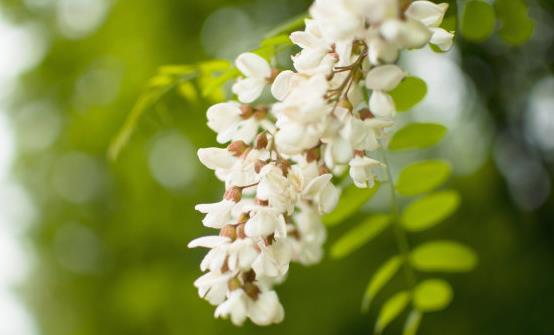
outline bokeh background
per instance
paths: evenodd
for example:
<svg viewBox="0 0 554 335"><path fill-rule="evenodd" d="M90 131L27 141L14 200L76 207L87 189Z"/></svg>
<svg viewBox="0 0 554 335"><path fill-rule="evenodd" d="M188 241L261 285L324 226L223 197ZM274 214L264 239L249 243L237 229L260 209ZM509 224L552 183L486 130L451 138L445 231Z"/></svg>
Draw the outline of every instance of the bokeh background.
<svg viewBox="0 0 554 335"><path fill-rule="evenodd" d="M237 327L212 317L213 308L198 297L192 283L200 273L198 267L203 251L185 249L188 241L207 232L200 224L201 216L193 210L194 203L218 200L223 190L210 171L200 166L195 156L196 148L214 145L214 135L205 124L205 110L211 101L187 102L176 89L145 114L134 136L117 161L107 159L106 150L146 83L160 65L190 63L212 58L232 58L242 51L254 48L266 31L307 9L308 0L0 0L0 335L201 334L370 334L376 314L360 315L359 306L366 283L379 264L396 251L389 232L342 261L327 259L312 268L292 266L288 280L278 290L286 310L286 322L269 328ZM473 273L448 276L455 290L455 300L446 311L425 316L420 334L554 334L554 196L551 189L554 170L554 4L548 0L528 0L529 12L536 25L531 41L520 47L509 46L496 36L483 43L471 43L459 38L453 51L440 55L427 50L406 53L401 60L412 73L426 79L430 93L414 112L400 117L444 123L451 130L446 140L437 148L425 152L394 156L396 166L425 157L444 157L454 163L455 176L450 185L462 192L463 206L456 216L431 231L410 236L412 244L437 237L457 239L477 249L481 264ZM329 245L360 218L356 217L329 231ZM387 204L378 196L364 212L382 211ZM399 334L402 323L396 321L388 334ZM402 284L394 282L388 289L391 293Z"/></svg>

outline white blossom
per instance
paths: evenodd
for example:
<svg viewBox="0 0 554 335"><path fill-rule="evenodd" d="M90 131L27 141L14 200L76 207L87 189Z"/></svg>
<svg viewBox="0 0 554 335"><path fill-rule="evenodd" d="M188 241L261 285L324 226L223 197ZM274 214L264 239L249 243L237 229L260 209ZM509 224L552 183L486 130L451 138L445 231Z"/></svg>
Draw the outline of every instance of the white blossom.
<svg viewBox="0 0 554 335"><path fill-rule="evenodd" d="M236 59L235 64L238 69L245 77L238 80L232 88L233 92L238 95L240 101L244 103L251 103L260 97L264 88L270 82L272 70L270 66L266 60L259 56L253 53L243 53Z"/></svg>

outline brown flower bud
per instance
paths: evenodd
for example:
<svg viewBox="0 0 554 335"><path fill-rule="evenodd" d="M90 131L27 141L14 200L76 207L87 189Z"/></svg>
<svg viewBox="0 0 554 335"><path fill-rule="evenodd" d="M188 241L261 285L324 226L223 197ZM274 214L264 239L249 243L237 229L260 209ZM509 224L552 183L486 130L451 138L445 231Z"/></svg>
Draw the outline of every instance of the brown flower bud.
<svg viewBox="0 0 554 335"><path fill-rule="evenodd" d="M227 150L231 152L234 156L238 157L242 155L249 147L244 141L240 140L232 142L228 145Z"/></svg>
<svg viewBox="0 0 554 335"><path fill-rule="evenodd" d="M254 113L253 115L256 120L260 120L264 119L267 115L269 111L269 110L267 107L263 106L259 106L254 109Z"/></svg>
<svg viewBox="0 0 554 335"><path fill-rule="evenodd" d="M357 157L363 157L365 156L365 152L362 150L354 150L353 153L354 156Z"/></svg>
<svg viewBox="0 0 554 335"><path fill-rule="evenodd" d="M222 236L230 238L233 242L235 240L237 236L236 227L232 225L227 224L221 228L219 235Z"/></svg>
<svg viewBox="0 0 554 335"><path fill-rule="evenodd" d="M255 148L259 150L260 149L265 149L269 143L267 135L265 132L261 132L263 133L258 134L255 141Z"/></svg>
<svg viewBox="0 0 554 335"><path fill-rule="evenodd" d="M238 219L237 224L238 225L246 223L249 219L250 217L249 213L245 212L243 213L241 213Z"/></svg>
<svg viewBox="0 0 554 335"><path fill-rule="evenodd" d="M288 175L288 173L291 167L290 162L286 160L280 159L281 160L277 161L276 166L280 168L284 176L287 177Z"/></svg>
<svg viewBox="0 0 554 335"><path fill-rule="evenodd" d="M230 280L229 279L228 285L229 291L233 291L240 288L241 286L241 284L238 278L234 278Z"/></svg>
<svg viewBox="0 0 554 335"><path fill-rule="evenodd" d="M254 282L256 279L256 273L252 270L249 271L244 273L243 274L243 282L247 283L250 282Z"/></svg>
<svg viewBox="0 0 554 335"><path fill-rule="evenodd" d="M236 228L237 238L242 239L246 238L245 227L245 223L240 223Z"/></svg>
<svg viewBox="0 0 554 335"><path fill-rule="evenodd" d="M256 198L256 204L260 206L269 206L269 201L267 200L260 199Z"/></svg>
<svg viewBox="0 0 554 335"><path fill-rule="evenodd" d="M255 164L255 171L256 173L260 173L261 170L267 163L261 160L257 160Z"/></svg>
<svg viewBox="0 0 554 335"><path fill-rule="evenodd" d="M251 105L245 104L244 104L240 106L241 114L240 113L241 118L246 119L250 118L253 114L254 113L254 109Z"/></svg>
<svg viewBox="0 0 554 335"><path fill-rule="evenodd" d="M308 163L315 162L313 161L318 161L321 157L321 151L319 146L314 148L313 148L306 151L306 159Z"/></svg>
<svg viewBox="0 0 554 335"><path fill-rule="evenodd" d="M255 284L248 282L246 283L245 283L243 288L245 292L251 299L256 300L257 300L258 296L259 295L261 291L260 290Z"/></svg>
<svg viewBox="0 0 554 335"><path fill-rule="evenodd" d="M359 111L359 113L360 119L363 120L370 119L375 117L373 113L367 108L365 108Z"/></svg>
<svg viewBox="0 0 554 335"><path fill-rule="evenodd" d="M241 200L242 196L242 190L240 187L234 186L233 186L225 192L224 197L224 199L232 201L236 203L237 203Z"/></svg>
<svg viewBox="0 0 554 335"><path fill-rule="evenodd" d="M328 167L324 165L321 165L319 168L319 175L322 175L330 173L330 171Z"/></svg>

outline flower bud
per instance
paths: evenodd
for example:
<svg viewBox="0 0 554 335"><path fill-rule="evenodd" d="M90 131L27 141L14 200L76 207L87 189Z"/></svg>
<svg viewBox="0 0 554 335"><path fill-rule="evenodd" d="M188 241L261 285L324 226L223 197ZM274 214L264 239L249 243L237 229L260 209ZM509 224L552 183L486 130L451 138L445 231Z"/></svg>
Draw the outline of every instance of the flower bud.
<svg viewBox="0 0 554 335"><path fill-rule="evenodd" d="M245 292L251 299L256 300L257 300L258 296L261 292L259 288L254 284L249 282L248 282L244 284L244 288L243 288Z"/></svg>
<svg viewBox="0 0 554 335"><path fill-rule="evenodd" d="M237 237L238 239L242 239L246 238L245 228L245 224L243 222L236 227L236 231Z"/></svg>
<svg viewBox="0 0 554 335"><path fill-rule="evenodd" d="M249 147L244 141L238 140L239 141L235 141L228 145L227 150L231 152L234 156L238 157L242 155Z"/></svg>
<svg viewBox="0 0 554 335"><path fill-rule="evenodd" d="M308 163L315 162L313 161L318 161L321 157L321 152L320 147L316 147L306 151L306 159Z"/></svg>
<svg viewBox="0 0 554 335"><path fill-rule="evenodd" d="M254 109L251 105L245 104L244 104L240 106L241 115L240 113L241 118L246 119L250 118L253 114L254 113Z"/></svg>
<svg viewBox="0 0 554 335"><path fill-rule="evenodd" d="M254 282L256 279L256 275L255 271L251 270L250 271L243 273L243 282L247 283L250 282Z"/></svg>
<svg viewBox="0 0 554 335"><path fill-rule="evenodd" d="M373 113L371 113L371 111L367 108L365 108L359 111L359 115L361 120L365 120L370 119L375 117Z"/></svg>
<svg viewBox="0 0 554 335"><path fill-rule="evenodd" d="M265 200L257 198L256 200L256 204L260 206L269 206L269 201L267 200Z"/></svg>
<svg viewBox="0 0 554 335"><path fill-rule="evenodd" d="M224 199L232 201L236 203L237 203L241 200L242 196L242 191L240 187L234 186L233 186L225 192L224 197Z"/></svg>
<svg viewBox="0 0 554 335"><path fill-rule="evenodd" d="M241 284L239 280L240 279L234 278L230 280L229 279L228 285L229 291L233 291L239 289L241 286Z"/></svg>
<svg viewBox="0 0 554 335"><path fill-rule="evenodd" d="M267 136L268 135L264 132L262 132L256 137L255 144L255 148L259 150L261 149L265 149L267 146L269 142Z"/></svg>
<svg viewBox="0 0 554 335"><path fill-rule="evenodd" d="M263 106L261 107L257 107L254 109L254 113L253 115L256 120L260 120L264 119L267 115L268 111L269 111L267 107Z"/></svg>
<svg viewBox="0 0 554 335"><path fill-rule="evenodd" d="M237 236L236 227L228 224L228 225L223 226L220 231L220 236L228 237L229 238L233 241L235 240Z"/></svg>
<svg viewBox="0 0 554 335"><path fill-rule="evenodd" d="M331 173L328 167L324 165L321 165L319 168L319 175L323 175L326 174Z"/></svg>
<svg viewBox="0 0 554 335"><path fill-rule="evenodd" d="M257 160L255 164L255 172L259 174L262 169L267 163L261 160Z"/></svg>

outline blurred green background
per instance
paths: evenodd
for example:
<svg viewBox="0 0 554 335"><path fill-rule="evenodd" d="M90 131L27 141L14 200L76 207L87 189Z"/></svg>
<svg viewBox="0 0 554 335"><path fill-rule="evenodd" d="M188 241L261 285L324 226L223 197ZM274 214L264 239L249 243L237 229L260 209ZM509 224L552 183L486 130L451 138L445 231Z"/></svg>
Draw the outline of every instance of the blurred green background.
<svg viewBox="0 0 554 335"><path fill-rule="evenodd" d="M193 208L196 203L216 201L222 194L221 183L195 159L196 148L215 145L215 137L205 124L205 111L211 101L186 102L178 91L171 92L140 121L139 128L116 162L106 159L106 150L146 83L160 65L190 63L212 58L232 58L242 51L255 47L266 31L307 9L308 0L0 0L0 139L1 183L0 260L0 335L205 334L371 334L376 312L361 316L359 308L365 285L377 266L396 251L390 231L343 261L326 260L310 268L293 265L287 281L277 288L286 311L285 323L267 328L231 326L229 322L212 318L214 308L198 297L192 282L200 275L199 264L204 251L185 249L188 241L207 232ZM446 311L426 315L419 334L554 334L554 197L551 190L554 167L554 10L552 1L527 1L536 28L530 41L521 47L510 46L496 36L483 43L471 43L458 37L456 48L446 54L435 54L428 50L407 53L401 60L410 71L428 81L430 95L412 114L401 114L400 119L432 120L446 124L450 130L447 140L438 148L420 153L394 156L395 167L423 157L445 157L454 163L456 176L450 185L463 193L463 206L455 217L431 231L409 236L413 244L434 238L452 238L473 246L480 254L480 265L474 273L446 276L453 284L456 299ZM360 218L356 217L329 231L329 245ZM385 200L378 195L364 213L387 210ZM397 321L387 333L399 334L403 323ZM401 286L401 280L387 289L391 292Z"/></svg>

